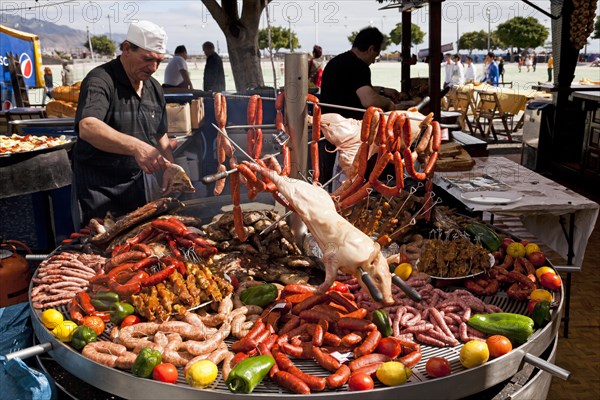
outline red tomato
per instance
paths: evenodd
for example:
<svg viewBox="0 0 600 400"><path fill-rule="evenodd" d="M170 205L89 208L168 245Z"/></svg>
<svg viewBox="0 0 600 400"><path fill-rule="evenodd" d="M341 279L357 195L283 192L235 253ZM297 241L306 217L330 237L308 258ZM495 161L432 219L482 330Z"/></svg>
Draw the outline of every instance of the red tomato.
<svg viewBox="0 0 600 400"><path fill-rule="evenodd" d="M485 340L489 350L490 357L496 358L508 353L512 350L512 344L508 338L502 335L494 335Z"/></svg>
<svg viewBox="0 0 600 400"><path fill-rule="evenodd" d="M391 358L394 359L400 355L402 351L402 347L395 338L387 337L381 339L377 345L376 352L386 355Z"/></svg>
<svg viewBox="0 0 600 400"><path fill-rule="evenodd" d="M130 315L126 317L125 317L121 323L120 327L122 328L125 327L137 324L137 323L141 322L141 319L136 315Z"/></svg>
<svg viewBox="0 0 600 400"><path fill-rule="evenodd" d="M367 374L358 372L360 373L355 373L350 376L348 383L349 389L352 391L357 391L370 390L374 388L374 382L372 378Z"/></svg>
<svg viewBox="0 0 600 400"><path fill-rule="evenodd" d="M561 279L559 275L550 272L546 272L540 276L540 282L541 286L551 290L558 290L561 286Z"/></svg>
<svg viewBox="0 0 600 400"><path fill-rule="evenodd" d="M426 371L429 376L434 378L443 377L451 374L451 368L448 360L442 357L432 357L427 361L426 366Z"/></svg>
<svg viewBox="0 0 600 400"><path fill-rule="evenodd" d="M530 300L528 304L527 311L528 309L528 315L530 315L532 314L536 303L537 303L542 300L538 299L533 299L535 300Z"/></svg>
<svg viewBox="0 0 600 400"><path fill-rule="evenodd" d="M173 364L169 363L161 363L154 368L152 372L152 379L155 380L167 383L175 383L178 378L178 370Z"/></svg>
<svg viewBox="0 0 600 400"><path fill-rule="evenodd" d="M330 286L328 290L331 291L336 291L340 293L348 293L349 291L349 289L347 285L343 283L338 281L334 281L334 283Z"/></svg>

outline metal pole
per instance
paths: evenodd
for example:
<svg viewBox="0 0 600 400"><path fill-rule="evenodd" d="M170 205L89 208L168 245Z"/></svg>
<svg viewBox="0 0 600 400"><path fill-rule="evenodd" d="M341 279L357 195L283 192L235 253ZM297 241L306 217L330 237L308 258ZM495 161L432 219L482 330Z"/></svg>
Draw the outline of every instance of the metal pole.
<svg viewBox="0 0 600 400"><path fill-rule="evenodd" d="M491 32L490 34L491 29L490 28L491 24L490 15L490 10L488 7L486 10L486 14L488 21L488 30L487 45L488 51L489 53L491 49L490 44L490 38Z"/></svg>
<svg viewBox="0 0 600 400"><path fill-rule="evenodd" d="M292 41L291 24L291 18L288 17L289 29L289 44L290 52L294 51L293 50L292 45Z"/></svg>
<svg viewBox="0 0 600 400"><path fill-rule="evenodd" d="M112 37L111 24L110 22L111 18L110 14L108 15L107 16L108 22L109 34L109 38L112 43Z"/></svg>
<svg viewBox="0 0 600 400"><path fill-rule="evenodd" d="M306 175L307 170L308 150L308 132L306 119L307 113L307 104L306 99L308 92L308 60L307 55L303 52L298 53L285 54L285 114L287 122L288 133L291 138L291 170L290 177L294 178L301 179L301 175ZM307 231L306 227L298 216L295 214L291 216L291 229L298 243L301 244Z"/></svg>
<svg viewBox="0 0 600 400"><path fill-rule="evenodd" d="M456 32L457 36L456 47L456 52L458 55L459 49L459 21L460 21L457 17L456 26Z"/></svg>

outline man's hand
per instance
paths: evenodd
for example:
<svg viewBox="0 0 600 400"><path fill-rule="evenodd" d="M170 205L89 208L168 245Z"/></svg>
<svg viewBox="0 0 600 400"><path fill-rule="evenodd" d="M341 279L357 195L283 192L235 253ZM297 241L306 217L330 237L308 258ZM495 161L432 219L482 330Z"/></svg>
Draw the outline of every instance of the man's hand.
<svg viewBox="0 0 600 400"><path fill-rule="evenodd" d="M390 88L383 88L384 90L384 96L390 98L394 103L398 103L400 100L400 91L399 93L396 89Z"/></svg>
<svg viewBox="0 0 600 400"><path fill-rule="evenodd" d="M135 148L134 155L135 159L138 165L145 173L150 174L166 168L168 161L161 154L157 149L150 145L146 143L140 141L139 145Z"/></svg>

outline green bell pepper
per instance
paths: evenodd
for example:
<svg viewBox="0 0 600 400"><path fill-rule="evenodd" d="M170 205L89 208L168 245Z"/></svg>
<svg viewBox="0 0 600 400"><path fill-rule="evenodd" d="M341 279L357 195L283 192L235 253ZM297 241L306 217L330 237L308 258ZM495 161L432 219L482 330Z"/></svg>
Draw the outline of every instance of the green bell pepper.
<svg viewBox="0 0 600 400"><path fill-rule="evenodd" d="M278 290L275 285L270 283L266 283L261 285L253 286L246 289L240 294L240 299L244 305L255 305L263 308L269 304L278 297Z"/></svg>
<svg viewBox="0 0 600 400"><path fill-rule="evenodd" d="M235 393L243 393L247 394L252 392L254 388L258 385L267 374L271 368L276 363L272 356L264 355L260 355L253 357L247 358L238 363L231 371L226 381L228 388Z"/></svg>
<svg viewBox="0 0 600 400"><path fill-rule="evenodd" d="M119 302L119 297L117 293L111 292L100 292L93 295L92 294L91 303L94 306L96 310L101 311L108 311L114 303Z"/></svg>
<svg viewBox="0 0 600 400"><path fill-rule="evenodd" d="M503 335L510 339L513 343L519 345L526 342L528 338L533 332L534 321L530 318L523 315L511 313L494 313L490 314L475 314L467 321L468 325L482 332L493 335L496 334Z"/></svg>
<svg viewBox="0 0 600 400"><path fill-rule="evenodd" d="M536 303L532 312L531 317L534 322L534 328L543 328L547 323L551 321L550 302L546 300L543 300Z"/></svg>
<svg viewBox="0 0 600 400"><path fill-rule="evenodd" d="M129 315L133 314L135 310L133 306L127 303L121 302L117 302L111 305L110 312L110 320L113 324L118 325L122 322L123 319Z"/></svg>
<svg viewBox="0 0 600 400"><path fill-rule="evenodd" d="M119 296L117 293L113 292L99 292L95 294L92 297L93 300L99 300L108 302L113 303L120 301Z"/></svg>
<svg viewBox="0 0 600 400"><path fill-rule="evenodd" d="M152 374L154 368L162 362L162 357L160 352L149 347L146 347L141 350L133 364L132 369L133 374L139 377L145 378L149 378Z"/></svg>
<svg viewBox="0 0 600 400"><path fill-rule="evenodd" d="M75 349L80 350L84 348L88 343L95 342L97 339L97 335L95 331L91 328L87 326L83 325L77 328L73 334L71 344Z"/></svg>
<svg viewBox="0 0 600 400"><path fill-rule="evenodd" d="M382 309L380 310L375 310L373 313L372 319L377 328L382 335L382 337L387 337L393 335L393 331L390 322L387 312Z"/></svg>

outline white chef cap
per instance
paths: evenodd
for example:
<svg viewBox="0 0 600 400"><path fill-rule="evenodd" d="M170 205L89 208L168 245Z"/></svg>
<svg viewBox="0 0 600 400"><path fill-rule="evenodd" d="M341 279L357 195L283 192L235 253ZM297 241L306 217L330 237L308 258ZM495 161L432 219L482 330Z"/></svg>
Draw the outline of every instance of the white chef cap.
<svg viewBox="0 0 600 400"><path fill-rule="evenodd" d="M167 35L163 28L149 21L139 20L141 21L135 22L130 24L126 38L127 41L134 44L143 49L153 52L163 54L166 52L167 40Z"/></svg>

